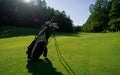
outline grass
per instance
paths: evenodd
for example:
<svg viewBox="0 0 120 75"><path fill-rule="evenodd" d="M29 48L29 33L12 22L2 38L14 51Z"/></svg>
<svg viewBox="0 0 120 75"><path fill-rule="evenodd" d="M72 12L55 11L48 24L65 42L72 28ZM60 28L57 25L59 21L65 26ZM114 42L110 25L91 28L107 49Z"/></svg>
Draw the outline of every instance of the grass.
<svg viewBox="0 0 120 75"><path fill-rule="evenodd" d="M120 75L120 34L119 32L117 33L80 33L73 35L68 34L64 35L60 34L57 36L56 37L58 41L59 47L63 57L72 70L76 75ZM70 74L60 62L57 55L54 44L54 40L50 41L48 45L49 52L48 53L48 59L45 59L41 56L39 61L38 62L34 62L28 63L26 60L27 57L25 53L26 53L27 47L31 42L34 38L35 37L31 35L29 36L21 36L5 38L1 38L0 41L0 75L70 75Z"/></svg>
<svg viewBox="0 0 120 75"><path fill-rule="evenodd" d="M0 29L0 38L6 38L14 37L17 36L15 37L20 36L35 35L38 31L37 30L39 29L35 28L37 29L29 28L20 27L6 26L1 26Z"/></svg>

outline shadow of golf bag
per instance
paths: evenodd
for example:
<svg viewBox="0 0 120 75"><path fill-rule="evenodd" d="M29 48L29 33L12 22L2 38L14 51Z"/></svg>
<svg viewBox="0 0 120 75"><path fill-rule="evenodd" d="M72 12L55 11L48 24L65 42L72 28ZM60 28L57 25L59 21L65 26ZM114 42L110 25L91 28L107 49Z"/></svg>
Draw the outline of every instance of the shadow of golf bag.
<svg viewBox="0 0 120 75"><path fill-rule="evenodd" d="M47 57L47 48L48 40L50 36L54 31L54 30L60 28L57 26L57 22L56 24L53 19L55 17L53 17L51 21L47 21L45 25L42 25L38 34L32 42L28 47L28 49L26 53L27 53L28 57L28 59L39 59L39 57L43 54L44 57Z"/></svg>

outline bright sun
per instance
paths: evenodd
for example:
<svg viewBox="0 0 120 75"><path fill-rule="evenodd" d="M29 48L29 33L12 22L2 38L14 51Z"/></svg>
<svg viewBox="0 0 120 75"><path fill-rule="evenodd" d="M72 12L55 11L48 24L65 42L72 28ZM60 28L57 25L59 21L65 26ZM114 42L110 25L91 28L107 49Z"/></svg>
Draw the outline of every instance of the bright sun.
<svg viewBox="0 0 120 75"><path fill-rule="evenodd" d="M31 0L24 0L25 3L27 3L31 2Z"/></svg>

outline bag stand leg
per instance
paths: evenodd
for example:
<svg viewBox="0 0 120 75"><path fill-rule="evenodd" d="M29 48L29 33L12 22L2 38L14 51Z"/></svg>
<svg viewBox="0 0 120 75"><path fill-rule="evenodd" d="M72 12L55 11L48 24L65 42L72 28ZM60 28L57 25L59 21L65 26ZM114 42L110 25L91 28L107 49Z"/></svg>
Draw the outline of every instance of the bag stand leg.
<svg viewBox="0 0 120 75"><path fill-rule="evenodd" d="M47 57L47 53L48 51L46 46L43 52L43 56L46 57Z"/></svg>

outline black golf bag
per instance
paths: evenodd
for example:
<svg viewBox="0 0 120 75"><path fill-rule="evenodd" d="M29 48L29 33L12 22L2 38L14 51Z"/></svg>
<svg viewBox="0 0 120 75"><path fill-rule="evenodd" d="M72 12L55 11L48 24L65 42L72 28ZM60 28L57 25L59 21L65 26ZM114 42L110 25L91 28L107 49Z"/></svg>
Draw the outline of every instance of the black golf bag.
<svg viewBox="0 0 120 75"><path fill-rule="evenodd" d="M47 21L45 25L41 26L40 30L38 34L32 42L28 47L28 49L26 53L27 53L28 57L28 59L37 59L43 54L44 57L47 57L47 48L48 40L50 36L54 31L54 30L60 28L56 25L58 24L54 22L53 17L51 21Z"/></svg>

